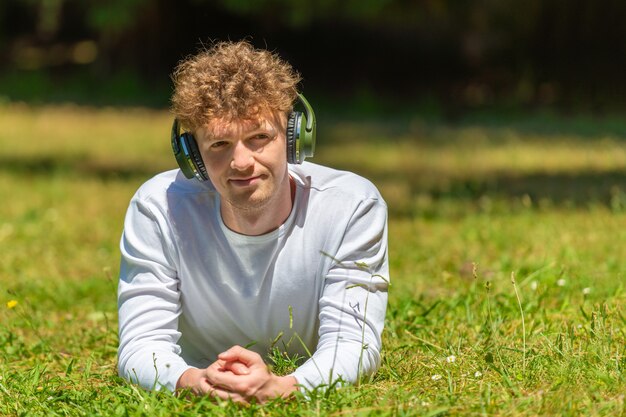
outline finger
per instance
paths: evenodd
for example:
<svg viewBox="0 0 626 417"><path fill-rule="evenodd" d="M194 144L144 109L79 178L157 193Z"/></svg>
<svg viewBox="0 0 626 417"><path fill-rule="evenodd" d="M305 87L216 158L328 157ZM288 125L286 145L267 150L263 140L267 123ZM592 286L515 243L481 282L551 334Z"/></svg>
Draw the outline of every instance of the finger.
<svg viewBox="0 0 626 417"><path fill-rule="evenodd" d="M212 370L207 373L207 377L209 384L214 387L218 387L232 392L242 393L246 384L246 379L250 377L247 375L238 375L232 372L228 371L216 371Z"/></svg>
<svg viewBox="0 0 626 417"><path fill-rule="evenodd" d="M247 365L239 361L234 361L232 362L225 362L221 368L224 370L227 370L232 372L237 375L247 375L251 372Z"/></svg>
<svg viewBox="0 0 626 417"><path fill-rule="evenodd" d="M226 366L228 362L224 360L219 359L214 362L208 367L206 368L206 372L213 371L221 371L225 370L225 366Z"/></svg>
<svg viewBox="0 0 626 417"><path fill-rule="evenodd" d="M211 386L209 391L206 393L210 396L215 398L219 398L223 400L230 400L234 402L243 403L248 403L248 401L241 395L235 392L232 392L225 389L219 387Z"/></svg>
<svg viewBox="0 0 626 417"><path fill-rule="evenodd" d="M231 372L238 375L246 375L250 373L250 370L247 365L239 361L232 361L228 362L224 360L219 359L210 365L207 369L208 370L224 372Z"/></svg>
<svg viewBox="0 0 626 417"><path fill-rule="evenodd" d="M195 392L196 395L205 395L210 394L210 392L213 388L209 383L209 382L206 378L202 378L199 385L199 392Z"/></svg>
<svg viewBox="0 0 626 417"><path fill-rule="evenodd" d="M218 359L221 359L226 361L233 362L237 360L249 366L250 364L254 363L263 362L262 359L258 353L252 351L236 345L232 347L226 351L218 355Z"/></svg>

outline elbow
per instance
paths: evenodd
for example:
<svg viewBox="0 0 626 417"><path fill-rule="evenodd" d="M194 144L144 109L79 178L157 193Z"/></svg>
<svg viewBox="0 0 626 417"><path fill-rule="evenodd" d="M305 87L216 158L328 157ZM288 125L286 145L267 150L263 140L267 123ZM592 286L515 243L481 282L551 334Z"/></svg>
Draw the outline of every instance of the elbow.
<svg viewBox="0 0 626 417"><path fill-rule="evenodd" d="M132 382L131 375L128 368L128 360L127 355L125 355L120 349L118 352L118 356L117 365L118 375L122 378Z"/></svg>
<svg viewBox="0 0 626 417"><path fill-rule="evenodd" d="M376 349L365 347L364 349L360 371L361 377L371 377L378 371L381 362L381 358L380 351Z"/></svg>

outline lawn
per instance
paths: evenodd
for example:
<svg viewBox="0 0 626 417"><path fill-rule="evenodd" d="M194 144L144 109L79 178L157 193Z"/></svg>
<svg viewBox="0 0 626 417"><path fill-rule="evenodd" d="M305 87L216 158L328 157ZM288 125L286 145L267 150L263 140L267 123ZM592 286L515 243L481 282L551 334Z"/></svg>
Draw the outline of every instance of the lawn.
<svg viewBox="0 0 626 417"><path fill-rule="evenodd" d="M0 415L101 415L105 416L236 415L290 416L357 415L625 416L626 410L626 135L623 123L589 119L520 118L503 123L484 118L449 124L412 117L390 121L320 120L316 162L361 173L378 186L389 205L391 285L382 366L374 378L352 387L338 388L261 406L244 407L202 398L184 399L164 393L147 393L119 378L116 371L117 328L116 301L118 246L126 206L139 185L159 171L176 167L169 148L170 117L167 112L137 109L96 109L66 106L32 108L5 104L0 113ZM277 362L277 371L288 369Z"/></svg>

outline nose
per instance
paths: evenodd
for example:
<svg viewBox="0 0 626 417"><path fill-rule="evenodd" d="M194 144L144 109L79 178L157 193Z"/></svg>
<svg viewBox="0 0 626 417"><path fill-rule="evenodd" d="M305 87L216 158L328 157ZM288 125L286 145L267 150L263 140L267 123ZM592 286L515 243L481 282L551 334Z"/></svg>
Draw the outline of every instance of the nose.
<svg viewBox="0 0 626 417"><path fill-rule="evenodd" d="M231 169L242 171L247 169L254 164L254 158L250 149L241 141L236 141L233 151L232 158L230 165Z"/></svg>

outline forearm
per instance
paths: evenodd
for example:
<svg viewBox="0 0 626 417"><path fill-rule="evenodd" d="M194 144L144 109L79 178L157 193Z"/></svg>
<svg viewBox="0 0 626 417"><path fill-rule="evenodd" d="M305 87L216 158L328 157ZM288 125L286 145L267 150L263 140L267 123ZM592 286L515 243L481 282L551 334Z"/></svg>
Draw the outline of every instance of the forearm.
<svg viewBox="0 0 626 417"><path fill-rule="evenodd" d="M167 348L153 344L150 346L144 346L131 352L130 347L119 349L118 370L120 376L149 390L153 389L158 390L165 389L174 391L180 375L190 367L182 358Z"/></svg>
<svg viewBox="0 0 626 417"><path fill-rule="evenodd" d="M361 378L372 374L377 370L380 363L380 354L382 347L382 333L388 296L387 291L387 283L384 279L364 274L351 274L347 272L341 275L336 272L328 275L324 293L320 301L320 338L315 352L309 360L294 372L301 385L307 389L311 389L323 384L330 384L338 379L348 383L355 383Z"/></svg>
<svg viewBox="0 0 626 417"><path fill-rule="evenodd" d="M290 375L296 377L302 387L306 390L310 390L322 385L329 385L337 381L350 384L355 383L361 378L371 375L378 369L380 362L380 352L374 348L363 348L361 343L347 343L343 342L329 344L319 347L313 356Z"/></svg>
<svg viewBox="0 0 626 417"><path fill-rule="evenodd" d="M155 225L156 219L143 215L150 212L131 204L120 245L121 254L120 277L118 288L118 313L119 335L118 366L119 375L148 389L163 389L174 390L176 382L181 373L189 367L180 355L181 349L177 343L180 336L178 329L178 318L181 310L178 277L170 259L167 240L162 234L156 233Z"/></svg>

